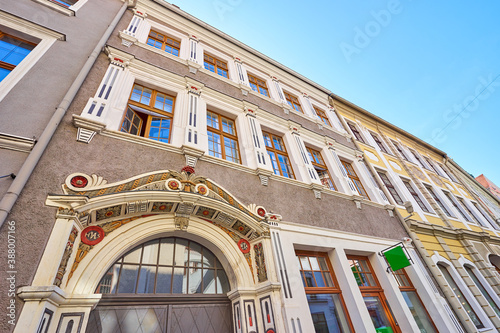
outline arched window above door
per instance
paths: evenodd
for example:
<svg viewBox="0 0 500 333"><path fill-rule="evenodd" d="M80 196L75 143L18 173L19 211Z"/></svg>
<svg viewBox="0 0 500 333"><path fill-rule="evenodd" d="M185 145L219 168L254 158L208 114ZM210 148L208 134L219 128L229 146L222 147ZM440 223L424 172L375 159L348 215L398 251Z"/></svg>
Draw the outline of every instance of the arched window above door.
<svg viewBox="0 0 500 333"><path fill-rule="evenodd" d="M142 244L131 250L115 262L101 280L95 293L110 294L226 294L230 288L227 276L220 262L210 250L193 241L175 237L155 239Z"/></svg>

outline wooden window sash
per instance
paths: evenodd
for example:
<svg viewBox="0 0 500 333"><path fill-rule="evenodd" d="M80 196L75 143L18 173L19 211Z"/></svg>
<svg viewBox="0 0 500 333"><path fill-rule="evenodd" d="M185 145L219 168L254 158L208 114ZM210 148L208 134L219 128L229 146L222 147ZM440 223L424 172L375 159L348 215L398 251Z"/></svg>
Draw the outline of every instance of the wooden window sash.
<svg viewBox="0 0 500 333"><path fill-rule="evenodd" d="M261 93L259 88L261 88L265 90L267 95L264 96L270 97L266 82L250 74L248 74L249 82L250 82L256 85L258 88L257 92L263 95L265 95Z"/></svg>
<svg viewBox="0 0 500 333"><path fill-rule="evenodd" d="M382 181L386 187L397 204L402 205L403 205L403 201L401 197L394 186L389 179L387 175L381 172L378 172L379 175Z"/></svg>
<svg viewBox="0 0 500 333"><path fill-rule="evenodd" d="M324 124L330 126L331 128L331 124L325 112L322 110L315 107L313 107L316 112L316 113L321 120L322 120Z"/></svg>
<svg viewBox="0 0 500 333"><path fill-rule="evenodd" d="M357 128L356 125L350 122L347 122L348 125L354 135L357 140L363 143L365 143L363 138Z"/></svg>
<svg viewBox="0 0 500 333"><path fill-rule="evenodd" d="M214 66L214 73L215 73L221 76L228 78L228 70L227 63L223 61L216 57L205 54L204 57L204 62L206 62ZM225 75L223 75L219 74L218 69L222 69L223 70Z"/></svg>
<svg viewBox="0 0 500 333"><path fill-rule="evenodd" d="M165 50L166 45L167 45L177 50L178 53L180 53L180 46L181 42L178 40L163 33L161 33L152 29L151 29L149 34L148 37L161 43L162 43L161 51L162 50L166 51ZM152 35L154 33L163 37L164 38L160 38L156 36Z"/></svg>
<svg viewBox="0 0 500 333"><path fill-rule="evenodd" d="M231 162L242 164L241 163L240 153L238 139L236 129L236 125L235 121L231 119L209 110L206 112L212 114L217 115L217 118L219 129L212 127L207 123L207 131L220 135L221 139L221 147L222 159L227 160L226 155L225 149L226 149L224 142L224 138L226 137L235 141L237 148L237 162L231 160ZM234 135L223 131L223 125L222 123L223 119L227 120L232 122L233 124Z"/></svg>
<svg viewBox="0 0 500 333"><path fill-rule="evenodd" d="M324 165L324 160L320 152L308 147L306 147L307 152L312 156L313 156L313 159L310 159L311 162L313 166L320 169L324 169L328 176L328 178L332 186L335 191L337 190L336 186L326 165L325 163ZM322 164L315 161L314 156L315 154L318 155L321 160Z"/></svg>
<svg viewBox="0 0 500 333"><path fill-rule="evenodd" d="M366 196L369 200L370 199L361 181L357 175L351 163L341 160L341 162L346 170L347 175L351 180L354 184L354 185L358 190L358 192L361 188L362 193L358 193L362 196ZM360 184L359 188L356 184Z"/></svg>
<svg viewBox="0 0 500 333"><path fill-rule="evenodd" d="M379 137L377 137L379 136L373 133L370 133L376 143L382 152L387 153L388 153L385 147L382 143Z"/></svg>
<svg viewBox="0 0 500 333"><path fill-rule="evenodd" d="M349 255L347 255L347 259L350 260L364 261L367 265L368 269L368 271L358 271L356 267L356 272L360 274L366 274L364 275L370 274L373 279L375 283L375 286L359 286L360 290L363 292L383 292L383 290L375 273L374 272L370 262L368 258L363 256ZM354 275L354 270L353 273Z"/></svg>
<svg viewBox="0 0 500 333"><path fill-rule="evenodd" d="M5 33L1 31L0 32L0 39L1 41L3 37L9 37L18 41L22 43L27 44L33 46L33 48L29 51L31 52L37 45L38 44L17 37L10 34ZM16 67L16 65L6 62L0 60L0 68L3 68L8 70L9 71L13 71Z"/></svg>
<svg viewBox="0 0 500 333"><path fill-rule="evenodd" d="M291 106L291 107L297 111L303 112L301 105L297 97L292 95L287 92L284 92L286 100Z"/></svg>
<svg viewBox="0 0 500 333"><path fill-rule="evenodd" d="M430 211L424 203L418 194L411 185L409 181L405 180L403 180L404 185L405 185L409 192L420 207L424 212L430 213Z"/></svg>
<svg viewBox="0 0 500 333"><path fill-rule="evenodd" d="M291 176L290 179L295 179L295 177L292 165L291 166L291 161L286 150L286 147L284 143L282 138L272 134L268 132L262 131L263 135L263 136L268 135L270 138L272 147L270 147L264 142L267 151L272 153L275 154L278 167L281 176L282 176L286 177L283 175L283 171L279 162L277 155L281 155L287 158L289 164ZM273 138L276 137L280 141L283 148L283 150L277 149L275 145Z"/></svg>

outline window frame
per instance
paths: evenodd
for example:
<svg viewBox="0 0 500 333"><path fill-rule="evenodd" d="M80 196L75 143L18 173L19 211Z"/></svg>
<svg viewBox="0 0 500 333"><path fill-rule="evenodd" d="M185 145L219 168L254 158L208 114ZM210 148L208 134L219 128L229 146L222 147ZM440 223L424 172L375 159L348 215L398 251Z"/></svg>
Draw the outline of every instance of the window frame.
<svg viewBox="0 0 500 333"><path fill-rule="evenodd" d="M408 180L401 178L402 181L405 186L412 197L418 205L424 212L428 213L432 213L432 212L429 208L424 202L413 186L410 180Z"/></svg>
<svg viewBox="0 0 500 333"><path fill-rule="evenodd" d="M389 154L386 148L380 139L380 137L375 133L370 131L370 134L381 151L387 154Z"/></svg>
<svg viewBox="0 0 500 333"><path fill-rule="evenodd" d="M419 153L412 149L409 149L410 153L412 154L414 158L418 163L421 167L427 170L429 170L429 166L428 168L422 161L420 158Z"/></svg>
<svg viewBox="0 0 500 333"><path fill-rule="evenodd" d="M499 303L492 298L495 297L498 299L498 294L497 296L495 292L492 296L490 291L487 290L491 288L490 286L486 287L484 281L483 283L484 277L480 273L477 268L469 264L463 264L464 270L465 270L488 303L498 317L500 318L500 308ZM481 276L478 276L478 272L479 274ZM492 302L493 304L495 306L492 306Z"/></svg>
<svg viewBox="0 0 500 333"><path fill-rule="evenodd" d="M203 64L205 69L225 78L229 79L229 74L228 63L225 61L217 57L207 53L204 53ZM210 68L207 68L206 62L214 67L214 68L213 72ZM207 61L206 57L208 57L212 58L213 62L211 62ZM219 66L223 74L225 71L225 75L219 73ZM225 69L224 67L218 65L218 63L221 63L221 65L225 65Z"/></svg>
<svg viewBox="0 0 500 333"><path fill-rule="evenodd" d="M429 169L427 169L431 171L433 170L436 174L440 176L442 175L438 172L438 171L436 167L434 165L430 158L423 156L423 157L426 162L432 169L432 170Z"/></svg>
<svg viewBox="0 0 500 333"><path fill-rule="evenodd" d="M332 127L332 126L325 111L314 106L313 107L316 113L319 118L323 123L325 125Z"/></svg>
<svg viewBox="0 0 500 333"><path fill-rule="evenodd" d="M317 173L319 168L320 169L325 169L319 171L325 171L328 176L329 184L324 184L323 179L318 172L318 175L322 184L331 190L337 191L337 188L326 165L320 151L318 151L312 148L306 146L306 150L308 154L310 160L312 164L315 169ZM315 154L319 156L321 160L322 164L316 161Z"/></svg>
<svg viewBox="0 0 500 333"><path fill-rule="evenodd" d="M303 113L304 113L303 109L297 96L291 94L286 91L283 91L283 92L285 96L285 100L287 101L288 105L292 107L292 109L298 112ZM296 101L293 100L295 99Z"/></svg>
<svg viewBox="0 0 500 333"><path fill-rule="evenodd" d="M220 145L222 157L220 158L237 164L241 164L241 156L240 152L236 126L236 121L211 110L207 110L207 118L209 113L213 114L218 116L218 123L219 129L210 126L207 120L207 132L217 133L221 137L221 141ZM224 140L226 137L236 142L237 161L231 160L227 158L226 153L226 147L224 143ZM234 135L224 131L222 122L224 118L225 119L232 122L233 124ZM209 150L209 155L214 157L219 158L219 157L211 155Z"/></svg>
<svg viewBox="0 0 500 333"><path fill-rule="evenodd" d="M295 250L296 257L298 261L299 269L299 273L305 282L305 277L304 272L301 261L299 256L316 257L320 257L324 258L328 268L334 287L310 287L304 286L304 288L306 295L317 294L334 294L339 295L343 308L343 312L345 315L351 332L355 332L352 322L343 297L341 288L340 287L328 255L328 253L324 252L309 251L301 250ZM320 270L322 273L327 271ZM315 271L311 270L313 272Z"/></svg>
<svg viewBox="0 0 500 333"><path fill-rule="evenodd" d="M271 132L262 131L264 139L264 145L269 156L272 152L276 158L278 154L286 157L289 163L291 177L284 176L282 171L281 164L277 157L276 160L278 167L279 175L286 178L292 179L296 179L295 176L292 165L291 160L287 152L285 143L284 142L283 137L270 133ZM275 137L280 140L283 147L283 150L275 148L275 144L273 138ZM267 144L266 135L269 135L271 140L270 140L273 147L269 147ZM272 162L272 157L271 160L271 164L273 168L273 172L276 176L276 170Z"/></svg>
<svg viewBox="0 0 500 333"><path fill-rule="evenodd" d="M391 140L392 143L396 149L400 154L405 161L409 161L409 160L404 151L402 146L394 140Z"/></svg>
<svg viewBox="0 0 500 333"><path fill-rule="evenodd" d="M366 190L363 185L363 184L361 180L357 174L351 162L341 159L341 163L344 168L349 179L351 179L351 180L358 191L359 195L363 196L370 200L370 198ZM361 188L363 193L360 193L360 189L358 185L358 181ZM352 175L350 171L352 171Z"/></svg>
<svg viewBox="0 0 500 333"><path fill-rule="evenodd" d="M441 209L445 215L452 218L456 218L455 216L451 214L450 210L446 207L444 203L434 190L431 185L424 184L424 186Z"/></svg>
<svg viewBox="0 0 500 333"><path fill-rule="evenodd" d="M38 44L13 35L2 31L1 29L0 32L0 40L5 37L9 37L21 43L27 44L33 47L19 62L17 65L15 65L11 63L0 60L0 68L8 70L9 72L4 78L4 79L11 74L14 69L22 63L37 46ZM16 46L16 49L19 45L20 44L14 46ZM2 79L0 81L1 82L4 80ZM9 43L11 45L15 45L10 43Z"/></svg>
<svg viewBox="0 0 500 333"><path fill-rule="evenodd" d="M467 211L468 215L470 215L473 221L474 222L479 225L483 225L478 218L472 211L463 198L459 197L456 197L457 200L463 208Z"/></svg>
<svg viewBox="0 0 500 333"><path fill-rule="evenodd" d="M450 201L452 205L459 213L459 215L463 217L465 221L472 223L473 222L471 218L469 217L467 213L462 210L462 207L458 206L460 205L454 196L454 195L449 192L442 190L442 191L446 198Z"/></svg>
<svg viewBox="0 0 500 333"><path fill-rule="evenodd" d="M367 256L352 255L347 254L347 258L350 266L355 280L356 280L356 273L352 269L351 260L360 260L365 261L369 270L367 271L363 271L362 275L367 273L371 275L375 283L375 286L361 286L356 282L361 293L363 298L367 296L371 297L374 296L379 298L386 316L390 323L394 332L401 332L397 323L396 319L393 314L391 309L389 308L387 300L385 296L384 290L380 284L377 276L374 271L370 261Z"/></svg>
<svg viewBox="0 0 500 333"><path fill-rule="evenodd" d="M267 82L266 81L261 79L256 76L249 73L247 73L249 83L250 87L253 91L270 98L269 89L267 86ZM262 89L267 93L262 93L261 89ZM259 81L262 82L263 85L259 84ZM251 85L253 84L254 86Z"/></svg>
<svg viewBox="0 0 500 333"><path fill-rule="evenodd" d="M355 124L350 121L346 121L347 124L349 128L357 140L363 143L365 143L365 141L363 137L357 128Z"/></svg>
<svg viewBox="0 0 500 333"><path fill-rule="evenodd" d="M399 193L396 189L396 188L392 183L386 172L376 170L378 175L389 192L393 198L397 205L404 205L404 203L403 199ZM385 176L385 181L384 179ZM398 201L399 198L399 203Z"/></svg>
<svg viewBox="0 0 500 333"><path fill-rule="evenodd" d="M148 45L157 49L159 49L173 56L180 57L180 54L181 40L179 40L166 33L160 32L159 31L152 28L151 28L147 36L146 43ZM161 47L158 47L154 45L149 44L149 42L150 38L155 41L161 43ZM174 51L170 52L166 50L167 44L173 50L177 50L177 54L174 54ZM157 33L155 34L160 35L164 38L162 39L158 38L151 35L153 33ZM171 39L173 44L167 43L167 39ZM175 46L175 42L177 42L179 46Z"/></svg>
<svg viewBox="0 0 500 333"><path fill-rule="evenodd" d="M122 117L119 131L133 135L135 135L160 142L171 144L172 131L173 127L173 122L175 110L176 97L152 88L147 87L141 84L134 83L127 103L127 107ZM166 142L159 139L157 140L148 136L151 128L151 123L155 117L157 118L170 120L169 135ZM133 134L128 131L122 130L124 121L125 121L129 107L141 120L142 118L141 131L137 134ZM142 87L141 97L145 88L151 90L151 95L149 104L144 104L140 102L132 100L132 95L136 86ZM168 112L154 107L158 94L162 94L172 99L172 112ZM140 109L157 114L155 115L134 110L128 105L132 105ZM143 118L136 113L140 113L144 115ZM146 119L146 124L144 124L144 116ZM141 134L143 127L145 132Z"/></svg>

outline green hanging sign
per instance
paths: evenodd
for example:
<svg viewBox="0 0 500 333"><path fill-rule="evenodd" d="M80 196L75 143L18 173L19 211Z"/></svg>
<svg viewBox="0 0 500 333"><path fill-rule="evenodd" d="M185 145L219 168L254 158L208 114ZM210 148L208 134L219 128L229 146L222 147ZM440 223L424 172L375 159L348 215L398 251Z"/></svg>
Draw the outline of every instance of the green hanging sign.
<svg viewBox="0 0 500 333"><path fill-rule="evenodd" d="M406 249L402 243L399 243L381 252L389 266L392 271L396 271L403 268L411 265L411 260L408 255Z"/></svg>

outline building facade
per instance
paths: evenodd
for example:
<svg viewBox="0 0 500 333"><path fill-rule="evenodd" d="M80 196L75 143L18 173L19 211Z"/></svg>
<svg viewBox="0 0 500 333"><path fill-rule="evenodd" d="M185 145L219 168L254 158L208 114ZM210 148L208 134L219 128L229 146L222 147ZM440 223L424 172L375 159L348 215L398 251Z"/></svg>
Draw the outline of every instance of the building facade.
<svg viewBox="0 0 500 333"><path fill-rule="evenodd" d="M499 199L500 199L500 190L495 184L482 174L475 179L489 191Z"/></svg>
<svg viewBox="0 0 500 333"><path fill-rule="evenodd" d="M138 0L122 13L64 115L2 229L2 239L8 240L9 231L16 230L16 261L20 264L14 285L15 325L5 324L6 331L23 332L315 332L496 332L500 325L494 305L498 303L498 275L475 251L480 243L497 253L498 225L480 217L480 204L443 164L445 154L338 97L326 89L164 1ZM392 273L381 252L402 243L413 265ZM416 160L405 161L397 146L429 157L428 170ZM448 216L433 195L445 201L454 216ZM462 202L471 220L460 219ZM77 3L81 11L91 3Z"/></svg>

